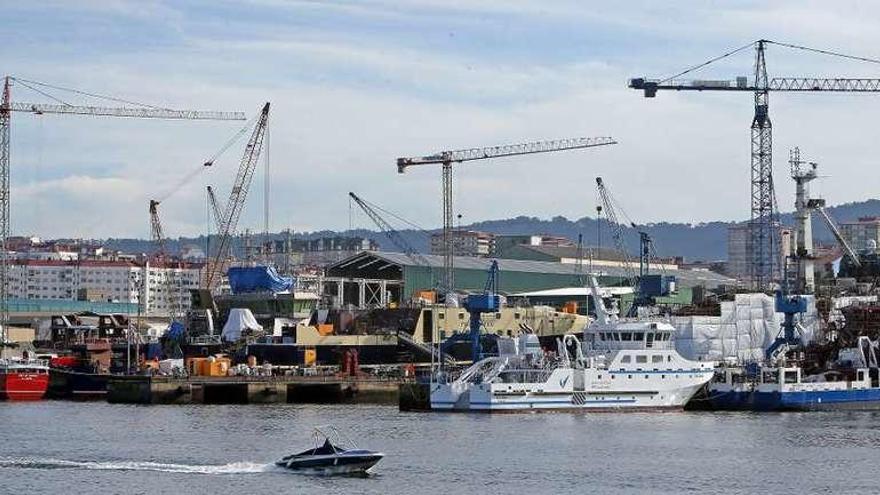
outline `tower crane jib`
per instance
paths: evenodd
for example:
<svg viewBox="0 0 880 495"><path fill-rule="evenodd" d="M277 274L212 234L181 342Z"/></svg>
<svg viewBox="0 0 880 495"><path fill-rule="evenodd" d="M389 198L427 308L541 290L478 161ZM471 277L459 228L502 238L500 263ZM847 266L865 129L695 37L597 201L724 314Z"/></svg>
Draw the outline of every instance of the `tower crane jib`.
<svg viewBox="0 0 880 495"><path fill-rule="evenodd" d="M454 290L454 245L452 236L454 215L453 208L453 190L452 167L453 163L488 159L580 149L617 144L612 137L579 137L574 138L477 148L441 152L426 156L418 157L398 158L396 162L398 173L404 173L410 166L438 164L442 167L443 254L444 260L444 278L442 285L448 293Z"/></svg>

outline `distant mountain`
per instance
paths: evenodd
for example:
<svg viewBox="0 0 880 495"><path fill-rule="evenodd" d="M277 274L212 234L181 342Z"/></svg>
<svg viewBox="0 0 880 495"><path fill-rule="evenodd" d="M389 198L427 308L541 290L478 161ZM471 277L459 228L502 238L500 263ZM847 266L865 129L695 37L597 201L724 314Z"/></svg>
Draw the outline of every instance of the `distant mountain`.
<svg viewBox="0 0 880 495"><path fill-rule="evenodd" d="M713 261L727 259L727 228L738 223L717 221L697 224L670 223L666 222L648 224L638 227L652 236L659 256L681 256L690 261ZM478 230L499 234L542 234L568 237L576 241L579 234L583 234L584 244L588 246L599 246L599 234L603 246L611 246L611 232L606 221L601 221L601 229L597 231L597 221L591 217L572 220L559 216L547 220L534 217L519 216L514 218L479 222L461 227L465 229ZM851 221L867 216L880 216L880 200L873 199L868 201L848 203L827 208L828 213L838 222ZM303 233L296 233L293 237L306 239L330 236L359 236L375 240L383 250L398 250L382 232L359 229L338 232L329 230ZM106 239L108 247L129 252L150 252L153 248L148 240L136 239ZM428 253L430 244L430 233L409 229L399 231L400 235L417 250ZM821 219L813 218L814 236L816 241L827 244L835 242L831 234ZM194 238L183 238L168 241L169 250L176 251L185 245L196 245L205 248L206 240L204 236ZM635 251L638 245L637 229L627 228L625 236L630 250ZM781 214L783 224L792 225L792 213ZM270 237L280 239L284 237L285 233L273 233ZM238 242L239 249L243 242Z"/></svg>

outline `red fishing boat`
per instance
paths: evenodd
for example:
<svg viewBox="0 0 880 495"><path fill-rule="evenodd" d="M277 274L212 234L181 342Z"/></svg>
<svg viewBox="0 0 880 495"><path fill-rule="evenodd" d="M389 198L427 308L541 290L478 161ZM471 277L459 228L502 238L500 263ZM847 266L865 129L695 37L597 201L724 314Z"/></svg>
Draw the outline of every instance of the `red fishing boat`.
<svg viewBox="0 0 880 495"><path fill-rule="evenodd" d="M49 382L49 368L47 360L19 358L0 359L0 400L41 400L45 395Z"/></svg>

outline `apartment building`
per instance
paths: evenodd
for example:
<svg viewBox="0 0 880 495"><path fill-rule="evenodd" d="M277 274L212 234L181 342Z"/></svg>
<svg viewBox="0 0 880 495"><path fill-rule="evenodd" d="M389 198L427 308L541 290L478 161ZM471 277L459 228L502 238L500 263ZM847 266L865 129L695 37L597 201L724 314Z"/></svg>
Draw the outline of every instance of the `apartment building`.
<svg viewBox="0 0 880 495"><path fill-rule="evenodd" d="M189 289L199 288L203 265L191 263L169 264L115 260L18 259L11 262L9 269L9 297L14 298L38 300L42 299L69 300L85 299L98 301L138 303L147 314L168 314L174 311L184 311L190 307Z"/></svg>

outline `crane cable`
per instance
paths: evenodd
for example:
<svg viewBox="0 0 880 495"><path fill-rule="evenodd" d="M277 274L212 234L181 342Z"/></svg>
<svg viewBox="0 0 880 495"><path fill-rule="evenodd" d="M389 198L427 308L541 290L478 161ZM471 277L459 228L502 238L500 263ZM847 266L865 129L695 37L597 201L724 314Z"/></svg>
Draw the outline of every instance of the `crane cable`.
<svg viewBox="0 0 880 495"><path fill-rule="evenodd" d="M372 208L380 211L417 230L427 235L430 235L430 232L423 227L408 220L399 215L376 204L366 200L364 198L360 198L363 202Z"/></svg>
<svg viewBox="0 0 880 495"><path fill-rule="evenodd" d="M27 83L57 90L64 91L88 97L143 107L157 109L167 110L167 108L133 101L115 97L93 93L66 87L54 85L37 81L14 77L9 78L23 84L31 89L51 98L57 101L61 101L50 95L25 84ZM68 103L62 102L63 104L68 105Z"/></svg>
<svg viewBox="0 0 880 495"><path fill-rule="evenodd" d="M36 88L27 83L22 80L11 77L12 80L29 89L65 106L72 106L71 104L49 93Z"/></svg>
<svg viewBox="0 0 880 495"><path fill-rule="evenodd" d="M704 62L686 69L674 75L670 76L658 81L658 84L662 84L679 77L702 68L720 60L735 54L750 47L754 46L756 42L751 42L747 44L728 52Z"/></svg>
<svg viewBox="0 0 880 495"><path fill-rule="evenodd" d="M215 162L219 158L237 142L241 139L241 138L254 124L259 115L257 115L250 120L238 131L215 153L210 158L197 168L193 170L183 177L184 178L158 199L160 203L166 200L182 188L197 176L211 167Z"/></svg>
<svg viewBox="0 0 880 495"><path fill-rule="evenodd" d="M853 60L878 64L880 64L880 59L850 55L829 50L818 49L790 43L768 40L759 40L766 43L788 48ZM689 73L700 69L720 60L735 54L750 47L755 45L759 41L754 41L735 49L684 70L678 73L658 81L659 84L665 83Z"/></svg>
<svg viewBox="0 0 880 495"><path fill-rule="evenodd" d="M850 55L828 50L819 49L793 44L768 40L765 40L765 42L776 45L789 48L821 54L854 60L878 64L880 64L880 59Z"/></svg>

